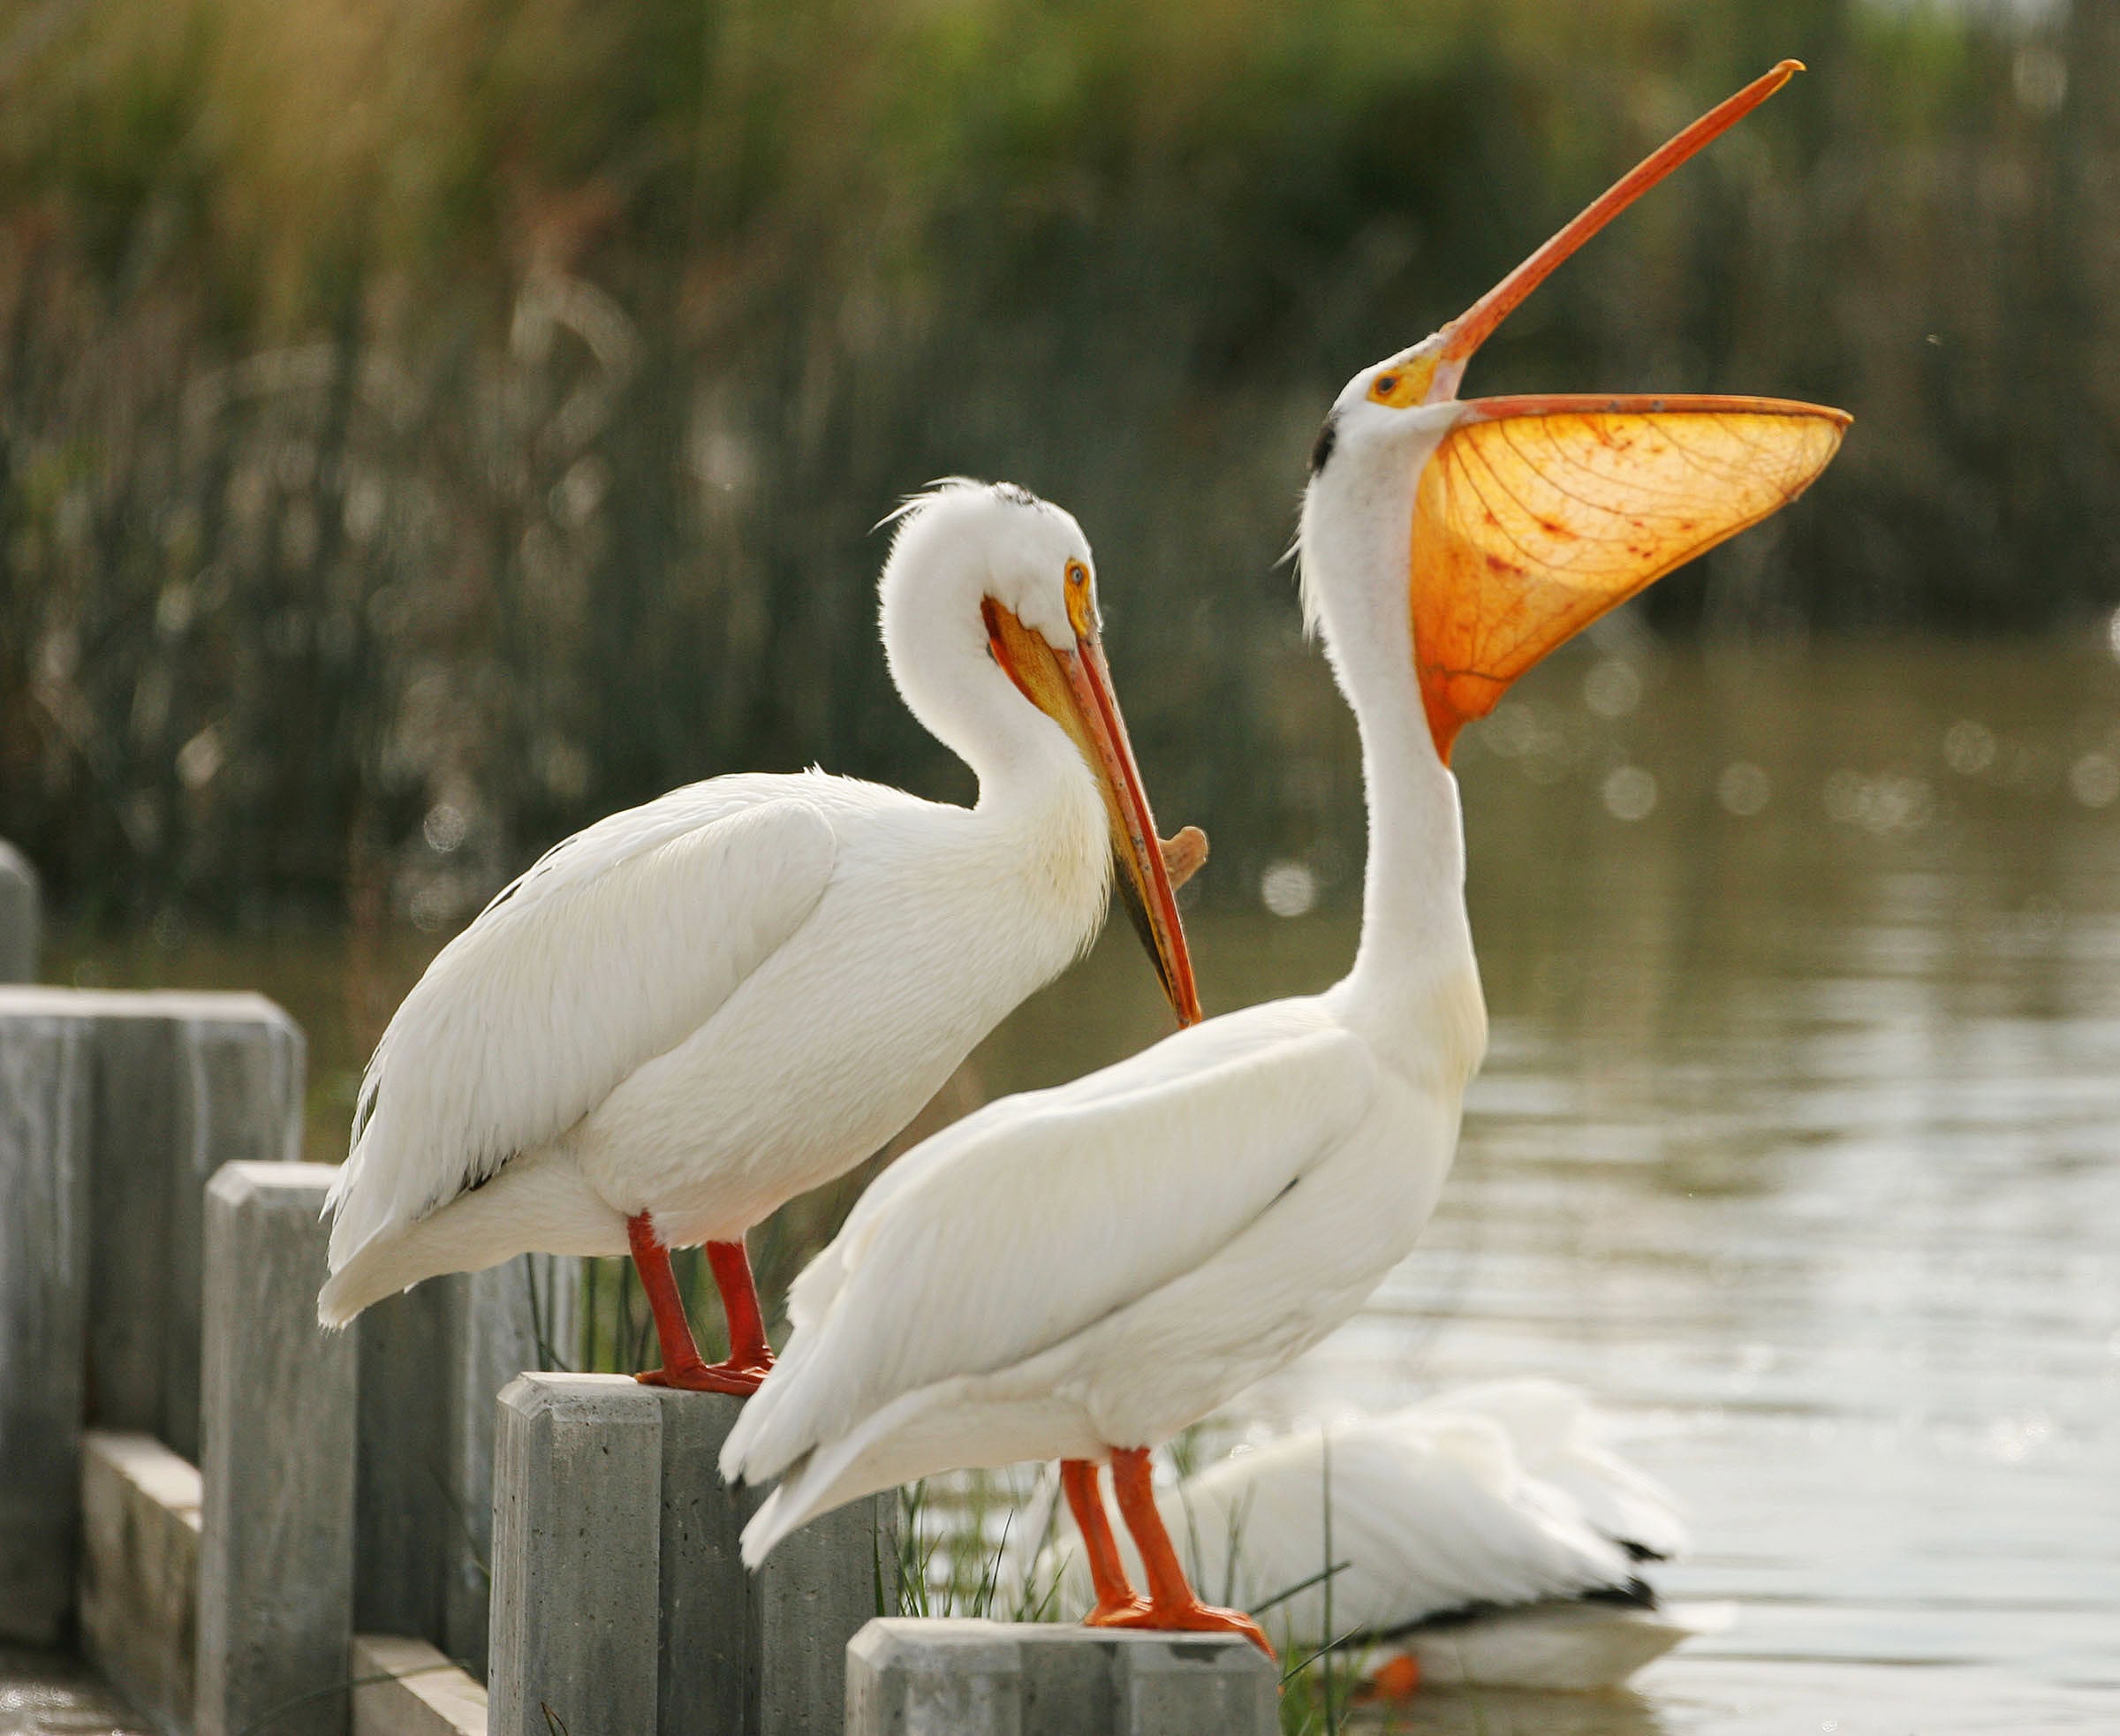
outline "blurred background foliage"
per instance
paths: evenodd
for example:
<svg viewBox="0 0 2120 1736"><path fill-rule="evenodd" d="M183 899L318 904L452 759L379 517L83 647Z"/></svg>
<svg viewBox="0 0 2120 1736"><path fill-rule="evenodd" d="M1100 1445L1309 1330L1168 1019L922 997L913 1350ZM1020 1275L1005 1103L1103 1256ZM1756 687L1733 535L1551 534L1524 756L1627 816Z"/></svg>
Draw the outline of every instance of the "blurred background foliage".
<svg viewBox="0 0 2120 1736"><path fill-rule="evenodd" d="M77 920L130 924L175 913L260 924L293 908L450 928L547 841L600 813L714 771L812 762L961 796L969 782L896 704L874 638L874 521L905 491L952 471L1013 478L1072 508L1098 547L1114 666L1164 819L1207 823L1239 896L1315 812L1355 800L1344 724L1299 634L1283 552L1317 417L1346 376L1454 314L1615 174L1690 117L1785 54L1813 70L1561 273L1483 353L1470 388L1758 390L1844 405L1859 421L1842 458L1809 499L1640 606L1657 632L1783 640L1820 633L2049 629L2120 601L2120 7L1501 0L22 0L0 6L0 819Z"/></svg>

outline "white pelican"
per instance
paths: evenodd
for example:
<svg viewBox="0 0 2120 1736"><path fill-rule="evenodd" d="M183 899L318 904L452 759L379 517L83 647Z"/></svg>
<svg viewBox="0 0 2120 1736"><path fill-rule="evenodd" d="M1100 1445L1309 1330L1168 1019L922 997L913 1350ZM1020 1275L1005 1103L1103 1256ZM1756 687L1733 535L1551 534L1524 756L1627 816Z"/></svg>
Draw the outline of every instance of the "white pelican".
<svg viewBox="0 0 2120 1736"><path fill-rule="evenodd" d="M1848 418L1837 411L1755 398L1452 398L1471 353L1549 270L1626 203L1777 88L1796 69L1785 62L1648 158L1458 321L1347 384L1315 446L1298 536L1306 601L1359 725L1371 825L1362 934L1352 973L1323 995L1264 1004L1205 1022L1074 1083L994 1103L916 1148L879 1179L791 1291L793 1332L780 1366L729 1436L721 1464L731 1479L784 1479L744 1533L751 1563L809 1518L867 1492L950 1469L1056 1457L1096 1582L1093 1623L1261 1633L1242 1613L1203 1606L1189 1588L1152 1497L1147 1452L1323 1337L1414 1247L1452 1161L1463 1092L1485 1050L1486 1018L1463 897L1464 844L1450 744L1526 667L1654 578L1791 499L1830 459ZM1118 1559L1094 1479L1103 1459L1143 1561L1149 1598L1136 1599Z"/></svg>
<svg viewBox="0 0 2120 1736"><path fill-rule="evenodd" d="M903 1126L1000 1019L1086 949L1102 921L1113 868L1181 1023L1200 1015L1164 853L1185 873L1206 853L1195 829L1161 849L1102 652L1090 548L1073 517L1020 489L958 480L904 507L881 583L881 630L892 676L911 711L978 775L979 803L968 809L821 772L718 777L607 818L553 847L443 949L392 1018L363 1079L349 1156L329 1196L334 1220L320 1319L341 1326L370 1303L437 1273L481 1269L526 1251L634 1256L658 1329L663 1364L642 1380L707 1391L752 1391L772 1361L742 1237L784 1201L849 1169ZM666 1250L705 1242L729 1323L731 1357L708 1368L694 1346Z"/></svg>
<svg viewBox="0 0 2120 1736"><path fill-rule="evenodd" d="M1730 1605L1664 1606L1638 1573L1642 1563L1670 1558L1686 1548L1685 1528L1670 1493L1604 1446L1601 1425L1579 1390L1548 1379L1517 1379L1461 1388L1388 1415L1311 1428L1236 1453L1155 1496L1159 1512L1198 1578L1251 1610L1275 1600L1269 1618L1304 1656L1350 1635L1374 1697L1404 1698L1421 1681L1544 1690L1591 1690L1615 1686L1688 1636L1728 1626ZM1070 1531L1033 1573L1032 1581L1079 1596L1091 1589L1077 1540ZM1331 1633L1327 1632L1325 1504L1330 1491Z"/></svg>

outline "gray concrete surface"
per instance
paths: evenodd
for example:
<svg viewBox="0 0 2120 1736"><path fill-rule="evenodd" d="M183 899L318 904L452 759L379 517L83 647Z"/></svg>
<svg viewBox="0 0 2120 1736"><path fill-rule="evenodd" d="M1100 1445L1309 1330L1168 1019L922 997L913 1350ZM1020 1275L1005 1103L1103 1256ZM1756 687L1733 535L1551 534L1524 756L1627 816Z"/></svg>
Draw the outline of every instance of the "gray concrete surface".
<svg viewBox="0 0 2120 1736"><path fill-rule="evenodd" d="M345 1736L352 1608L357 1359L350 1334L324 1334L314 1321L329 1229L318 1217L333 1171L329 1165L244 1163L225 1165L208 1186L205 1225L206 1280L201 1408L204 1507L199 1598L197 1729L200 1736L237 1736L269 1716L272 1736Z"/></svg>
<svg viewBox="0 0 2120 1736"><path fill-rule="evenodd" d="M47 1651L0 1645L0 1736L157 1736L151 1725L139 1717L78 1658Z"/></svg>
<svg viewBox="0 0 2120 1736"><path fill-rule="evenodd" d="M79 1640L83 1655L131 1703L167 1732L190 1730L196 1698L196 1616L203 1490L199 1470L149 1436L90 1430L84 1438L81 1473L82 1541L78 1595Z"/></svg>
<svg viewBox="0 0 2120 1736"><path fill-rule="evenodd" d="M662 1736L806 1736L813 1731L839 1731L844 1717L846 1646L874 1612L878 1564L895 1558L896 1494L850 1505L786 1539L754 1575L741 1565L740 1531L765 1498L763 1490L731 1492L722 1482L716 1465L722 1444L740 1413L741 1400L716 1394L656 1391L662 1413L659 1729Z"/></svg>
<svg viewBox="0 0 2120 1736"><path fill-rule="evenodd" d="M1272 1736L1277 1730L1278 1671L1262 1653L1237 1636L1124 1632L1058 1625L882 1618L868 1623L848 1649L846 1736Z"/></svg>
<svg viewBox="0 0 2120 1736"><path fill-rule="evenodd" d="M4 840L0 840L0 983L31 982L36 979L41 942L40 883L32 867L22 854Z"/></svg>
<svg viewBox="0 0 2120 1736"><path fill-rule="evenodd" d="M0 1010L0 1640L49 1647L61 1638L72 1604L75 1566L77 1477L82 1422L89 1287L89 1154L93 1031L84 1023L46 1010Z"/></svg>
<svg viewBox="0 0 2120 1736"><path fill-rule="evenodd" d="M662 1416L653 1392L624 1376L526 1374L501 1393L496 1461L489 1729L499 1736L640 1736L656 1727Z"/></svg>
<svg viewBox="0 0 2120 1736"><path fill-rule="evenodd" d="M897 1496L895 1490L825 1514L787 1537L755 1573L753 1594L760 1607L761 1736L804 1736L814 1730L840 1731L844 1717L847 1646L876 1614L878 1582L890 1583L896 1551ZM747 1505L761 1503L764 1491L749 1491ZM673 1736L677 1727L665 1721L663 1736Z"/></svg>
<svg viewBox="0 0 2120 1736"><path fill-rule="evenodd" d="M486 1736L488 1716L486 1688L427 1642L414 1638L363 1634L353 1641L352 1736Z"/></svg>
<svg viewBox="0 0 2120 1736"><path fill-rule="evenodd" d="M531 1376L515 1381L503 1396L501 1452L496 1466L494 1635L490 1672L495 1731L511 1736L552 1736L539 1707L546 1702L576 1736L584 1731L564 1705L580 1705L596 1730L659 1731L662 1736L808 1736L843 1726L846 1644L874 1614L878 1562L895 1552L895 1497L858 1503L791 1537L754 1575L742 1566L739 1533L763 1498L761 1490L729 1491L716 1467L721 1445L741 1408L735 1398L646 1388L621 1376ZM595 1679L607 1690L591 1702L571 1697L580 1680Z"/></svg>
<svg viewBox="0 0 2120 1736"><path fill-rule="evenodd" d="M482 1676L488 1666L495 1433L497 1394L518 1373L550 1368L556 1347L572 1346L577 1330L579 1262L533 1255L479 1273L441 1277L369 1308L357 1323L360 1366L356 1621L361 1632L422 1637Z"/></svg>
<svg viewBox="0 0 2120 1736"><path fill-rule="evenodd" d="M225 1162L288 1161L299 1157L306 1049L301 1030L278 1005L253 993L48 991L95 1021L96 1053L92 1167L90 1369L89 1420L99 1427L152 1432L185 1458L198 1461L202 1230L205 1186Z"/></svg>
<svg viewBox="0 0 2120 1736"><path fill-rule="evenodd" d="M64 1088L89 1094L74 1121L74 1136L85 1144L87 1178L80 1224L88 1239L86 1262L73 1277L94 1301L83 1315L86 1336L72 1359L91 1374L81 1400L89 1424L155 1435L184 1457L197 1460L201 1220L205 1184L223 1162L299 1157L305 1058L304 1036L283 1009L255 994L0 987L0 1029L24 1021L41 1029L62 1024L83 1034L87 1050L69 1063L82 1072Z"/></svg>

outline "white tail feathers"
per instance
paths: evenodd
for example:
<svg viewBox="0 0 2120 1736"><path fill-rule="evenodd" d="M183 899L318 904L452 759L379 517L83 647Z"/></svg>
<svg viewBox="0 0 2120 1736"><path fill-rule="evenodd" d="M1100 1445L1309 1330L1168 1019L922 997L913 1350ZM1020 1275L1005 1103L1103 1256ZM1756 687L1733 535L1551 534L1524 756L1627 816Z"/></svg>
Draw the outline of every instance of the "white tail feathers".
<svg viewBox="0 0 2120 1736"><path fill-rule="evenodd" d="M625 1218L595 1192L572 1163L542 1151L513 1161L484 1186L462 1195L414 1224L374 1235L336 1268L318 1295L318 1321L326 1328L344 1328L365 1308L426 1278L450 1272L481 1270L520 1254L618 1255L628 1250Z"/></svg>

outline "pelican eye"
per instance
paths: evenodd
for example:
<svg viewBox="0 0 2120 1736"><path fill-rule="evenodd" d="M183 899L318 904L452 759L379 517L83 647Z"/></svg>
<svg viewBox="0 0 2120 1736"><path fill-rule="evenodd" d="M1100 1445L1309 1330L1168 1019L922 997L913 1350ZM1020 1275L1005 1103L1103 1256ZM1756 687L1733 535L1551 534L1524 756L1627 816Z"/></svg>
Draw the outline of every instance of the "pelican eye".
<svg viewBox="0 0 2120 1736"><path fill-rule="evenodd" d="M1089 588L1089 573L1086 565L1079 560L1070 559L1065 565L1066 608L1071 625L1079 636L1086 638L1095 632L1097 624L1094 603Z"/></svg>
<svg viewBox="0 0 2120 1736"><path fill-rule="evenodd" d="M1415 357L1410 363L1393 367L1374 377L1367 394L1370 401L1395 408L1410 408L1419 406L1432 383L1437 365L1432 357Z"/></svg>

